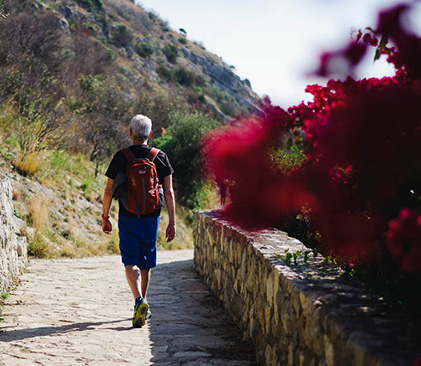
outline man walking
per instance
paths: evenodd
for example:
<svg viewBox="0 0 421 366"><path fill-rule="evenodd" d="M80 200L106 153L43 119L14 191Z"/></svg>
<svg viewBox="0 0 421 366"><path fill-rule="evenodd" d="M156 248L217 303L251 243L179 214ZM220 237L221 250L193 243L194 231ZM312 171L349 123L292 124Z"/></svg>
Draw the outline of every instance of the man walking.
<svg viewBox="0 0 421 366"><path fill-rule="evenodd" d="M147 214L134 213L119 199L119 214L118 223L121 255L125 270L127 280L135 300L135 304L133 320L133 327L142 327L151 315L146 299L152 268L156 266L156 243L160 213L160 207ZM175 216L175 202L172 181L173 169L167 156L164 152L150 147L147 143L152 133L152 122L147 116L137 115L131 120L129 133L133 144L127 149L121 150L115 154L105 174L109 178L104 192L103 202L102 229L105 234L112 234L112 225L109 219L109 214L112 201L115 181L118 176L126 175L127 168L130 163L130 157L137 159L150 158L151 153L156 155L151 159L155 165L159 183L163 185L164 196L169 218L169 223L166 229L167 243L174 239L176 233Z"/></svg>

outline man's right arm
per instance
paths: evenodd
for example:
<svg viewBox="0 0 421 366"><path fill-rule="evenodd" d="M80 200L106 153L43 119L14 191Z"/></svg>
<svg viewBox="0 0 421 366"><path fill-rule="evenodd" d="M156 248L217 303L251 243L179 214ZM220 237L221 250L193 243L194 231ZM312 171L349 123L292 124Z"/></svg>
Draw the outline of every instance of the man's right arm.
<svg viewBox="0 0 421 366"><path fill-rule="evenodd" d="M175 198L172 181L172 175L167 175L164 179L163 184L165 201L169 218L169 223L166 230L166 234L167 242L169 242L173 240L175 236L176 232L175 213Z"/></svg>
<svg viewBox="0 0 421 366"><path fill-rule="evenodd" d="M112 186L114 181L112 179L108 178L107 184L105 190L104 189L103 203L102 224L102 228L103 232L107 234L111 234L112 230L112 225L109 219L109 214L111 206L112 200Z"/></svg>

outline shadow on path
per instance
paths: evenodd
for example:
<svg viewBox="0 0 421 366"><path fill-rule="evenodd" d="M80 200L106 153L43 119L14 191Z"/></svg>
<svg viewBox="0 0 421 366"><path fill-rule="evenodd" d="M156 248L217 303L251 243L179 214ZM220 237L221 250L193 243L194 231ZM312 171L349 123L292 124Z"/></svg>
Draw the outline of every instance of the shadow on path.
<svg viewBox="0 0 421 366"><path fill-rule="evenodd" d="M149 322L153 365L200 365L204 364L226 366L256 365L251 345L242 341L242 333L225 311L220 301L213 295L194 270L192 259L175 262L160 264L153 271L151 284L148 296L151 309L153 315Z"/></svg>
<svg viewBox="0 0 421 366"><path fill-rule="evenodd" d="M71 323L67 325L46 327L39 327L13 330L8 328L14 328L14 326L7 326L2 328L0 334L0 342L9 342L37 337L39 337L76 332L81 332L89 330L95 330L99 327L108 324L122 323L123 322L131 321L131 318L126 319L101 322L91 322ZM108 329L122 331L132 330L131 328L123 327L113 327L107 328L101 327L101 329Z"/></svg>
<svg viewBox="0 0 421 366"><path fill-rule="evenodd" d="M158 253L158 265L153 271L148 299L153 316L141 330L132 328L133 301L119 256L55 260L33 260L22 278L21 284L10 294L3 309L4 322L0 323L0 366L56 365L65 366L85 365L94 366L114 365L161 366L182 365L245 366L256 365L250 345L242 342L242 333L225 312L223 307L193 270L193 250Z"/></svg>

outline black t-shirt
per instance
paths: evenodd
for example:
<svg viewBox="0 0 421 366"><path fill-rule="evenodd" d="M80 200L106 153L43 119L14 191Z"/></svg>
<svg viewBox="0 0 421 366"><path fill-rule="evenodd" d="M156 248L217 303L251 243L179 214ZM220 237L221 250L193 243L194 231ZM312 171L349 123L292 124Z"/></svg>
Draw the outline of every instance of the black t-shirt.
<svg viewBox="0 0 421 366"><path fill-rule="evenodd" d="M129 161L120 149L114 156L105 174L109 179L115 180L118 172L126 173L127 167ZM165 176L171 175L174 171L167 156L163 151L159 151L154 161L157 171L159 184L163 184ZM131 145L129 148L136 158L146 158L152 147L144 144L142 145ZM137 216L137 215L127 211L119 201L119 216ZM146 215L141 215L144 217L155 217L160 215L160 209Z"/></svg>

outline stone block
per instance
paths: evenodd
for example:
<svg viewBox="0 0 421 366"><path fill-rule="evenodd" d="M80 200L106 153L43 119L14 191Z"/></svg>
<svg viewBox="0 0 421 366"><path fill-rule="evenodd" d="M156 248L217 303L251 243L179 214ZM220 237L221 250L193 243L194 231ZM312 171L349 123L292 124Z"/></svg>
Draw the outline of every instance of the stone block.
<svg viewBox="0 0 421 366"><path fill-rule="evenodd" d="M18 225L16 223L17 219L14 215L14 210L12 198L12 188L9 180L4 179L0 181L0 267L0 288L1 292L7 291L11 285L18 277L22 273L26 266L28 261L27 254L27 242L25 237L18 237L16 233Z"/></svg>

